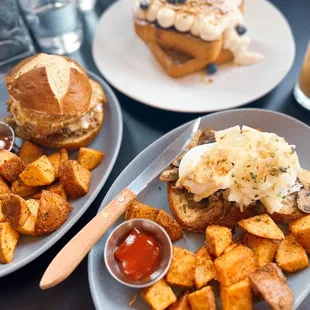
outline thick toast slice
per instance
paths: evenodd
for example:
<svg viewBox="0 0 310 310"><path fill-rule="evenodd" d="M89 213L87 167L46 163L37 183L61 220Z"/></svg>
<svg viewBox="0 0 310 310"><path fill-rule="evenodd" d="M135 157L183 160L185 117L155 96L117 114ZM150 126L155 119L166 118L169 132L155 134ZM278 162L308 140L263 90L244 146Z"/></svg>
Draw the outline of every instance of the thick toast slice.
<svg viewBox="0 0 310 310"><path fill-rule="evenodd" d="M207 199L205 199L198 203L193 200L193 195L186 190L180 189L174 187L175 183L173 182L167 182L167 190L169 205L173 215L179 224L184 230L204 233L208 225L219 225L233 228L233 227L237 226L239 220L254 216L256 214L255 209L255 205L251 205L243 210L243 212L240 211L240 208L222 198L221 195L213 195Z"/></svg>

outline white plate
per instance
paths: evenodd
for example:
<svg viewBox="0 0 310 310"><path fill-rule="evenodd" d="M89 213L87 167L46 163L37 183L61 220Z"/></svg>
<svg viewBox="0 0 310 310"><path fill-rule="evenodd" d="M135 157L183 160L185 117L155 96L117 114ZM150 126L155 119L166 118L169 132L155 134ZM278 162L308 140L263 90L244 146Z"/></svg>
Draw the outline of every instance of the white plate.
<svg viewBox="0 0 310 310"><path fill-rule="evenodd" d="M211 128L219 130L231 127L237 125L247 125L253 127L258 127L268 132L273 132L283 137L291 144L296 145L301 165L306 169L310 169L310 163L309 159L310 149L310 145L305 138L310 135L310 127L299 121L289 116L279 113L265 110L255 109L239 109L235 110L225 111L208 115L202 118L200 128ZM149 310L150 308L142 299L139 295L139 290L127 287L116 281L109 273L104 263L103 252L106 240L113 229L119 224L123 222L123 216L110 229L96 244L92 249L88 258L88 271L90 288L94 303L97 310L114 310L118 309L127 310ZM101 205L100 210L134 179L171 143L185 130L189 123L188 123L171 131L157 140L136 157L124 170L112 185ZM166 190L166 184L161 182L156 177L138 196L138 200L155 207L171 212L168 204ZM296 309L310 292L310 267L305 269L288 275L288 283L294 293L295 299L293 309ZM192 251L196 251L205 242L205 238L204 234L192 233L186 232L184 238L176 242L176 245L187 248ZM254 300L253 309L258 310L265 310L269 308L265 302ZM129 302L133 299L136 294L138 298L130 307ZM214 280L210 283L217 291L217 286ZM219 305L218 309L222 309Z"/></svg>
<svg viewBox="0 0 310 310"><path fill-rule="evenodd" d="M92 173L92 177L88 194L78 199L70 201L73 207L73 209L69 215L67 221L56 231L46 236L39 237L21 236L15 252L13 261L8 264L0 264L0 278L15 271L29 263L42 254L58 241L78 220L89 207L101 190L112 170L119 152L122 138L123 128L123 123L121 111L118 101L111 88L99 77L92 73L88 72L89 77L97 81L104 89L109 103L105 107L105 118L102 130L89 146L90 147L104 152L105 156L102 162ZM0 117L1 119L7 115L7 108L5 104L7 97L7 91L2 79L0 81L0 96L1 100L0 111ZM72 157L76 156L77 152L73 152Z"/></svg>
<svg viewBox="0 0 310 310"><path fill-rule="evenodd" d="M253 66L241 67L228 65L222 66L213 78L214 82L210 84L201 81L202 73L197 73L178 80L169 77L153 57L145 44L136 36L133 26L133 10L134 0L121 0L114 4L104 12L98 25L93 43L93 57L99 70L112 85L120 91L138 101L157 108L174 111L185 112L208 112L232 108L246 104L264 95L270 91L285 77L292 65L295 55L295 42L289 24L277 8L265 0L246 0L245 11L245 17L250 36L252 40L250 50L262 53L265 57L264 61Z"/></svg>

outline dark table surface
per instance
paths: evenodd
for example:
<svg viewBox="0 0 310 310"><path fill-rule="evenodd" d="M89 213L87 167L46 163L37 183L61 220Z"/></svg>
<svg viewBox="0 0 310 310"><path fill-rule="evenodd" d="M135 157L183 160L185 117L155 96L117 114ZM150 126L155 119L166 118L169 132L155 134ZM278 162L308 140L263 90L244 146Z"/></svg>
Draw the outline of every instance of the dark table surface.
<svg viewBox="0 0 310 310"><path fill-rule="evenodd" d="M60 250L96 213L103 198L114 180L133 158L155 140L178 125L195 118L196 114L183 114L157 110L139 103L116 91L117 96L121 104L124 121L124 131L123 140L119 156L115 166L106 184L90 208L66 235L54 246L33 262L12 274L0 279L0 310L15 309L31 310L40 309L94 309L88 283L87 268L87 257L69 278L61 284L54 288L46 291L41 291L38 285L42 275L51 260ZM310 113L297 105L292 94L293 87L298 77L303 58L310 36L310 0L271 0L283 13L291 26L296 41L296 58L292 68L286 77L277 88L265 96L246 106L279 111L290 115L310 125ZM91 46L94 30L99 17L111 2L106 0L98 0L95 9L85 14L84 18L85 24L85 39L80 51L70 56L81 63L87 69L99 74L94 64L91 53ZM310 309L310 295L298 309L303 310Z"/></svg>

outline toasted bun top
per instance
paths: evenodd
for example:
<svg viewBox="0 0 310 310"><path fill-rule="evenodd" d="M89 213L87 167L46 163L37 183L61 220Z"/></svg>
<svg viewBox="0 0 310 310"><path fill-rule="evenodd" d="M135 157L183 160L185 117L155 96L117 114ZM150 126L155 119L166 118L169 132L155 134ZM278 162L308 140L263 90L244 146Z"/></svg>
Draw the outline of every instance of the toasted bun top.
<svg viewBox="0 0 310 310"><path fill-rule="evenodd" d="M87 75L81 66L69 58L57 55L50 55L41 53L26 59L13 68L11 72L6 78L8 90L12 100L16 101L24 111L48 114L52 116L69 116L82 114L89 109L91 94L91 86Z"/></svg>

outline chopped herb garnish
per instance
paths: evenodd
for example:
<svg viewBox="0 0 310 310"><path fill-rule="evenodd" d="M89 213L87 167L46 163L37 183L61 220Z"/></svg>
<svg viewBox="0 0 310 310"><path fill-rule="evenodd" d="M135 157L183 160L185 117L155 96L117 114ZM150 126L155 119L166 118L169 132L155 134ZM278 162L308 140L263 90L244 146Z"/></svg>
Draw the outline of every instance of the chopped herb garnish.
<svg viewBox="0 0 310 310"><path fill-rule="evenodd" d="M255 190L258 190L258 188L256 187L251 187Z"/></svg>
<svg viewBox="0 0 310 310"><path fill-rule="evenodd" d="M273 168L270 172L270 175L275 176L279 175L278 174L278 172L277 168Z"/></svg>
<svg viewBox="0 0 310 310"><path fill-rule="evenodd" d="M273 152L269 154L271 155L270 156L273 158L275 157L275 153Z"/></svg>
<svg viewBox="0 0 310 310"><path fill-rule="evenodd" d="M232 173L231 175L233 179L235 176L236 175Z"/></svg>
<svg viewBox="0 0 310 310"><path fill-rule="evenodd" d="M291 146L291 150L290 154L294 154L296 151L294 146Z"/></svg>
<svg viewBox="0 0 310 310"><path fill-rule="evenodd" d="M255 179L256 181L257 175L252 172L250 172L251 177L254 181Z"/></svg>
<svg viewBox="0 0 310 310"><path fill-rule="evenodd" d="M279 170L284 173L286 173L288 168L284 167L280 167Z"/></svg>

